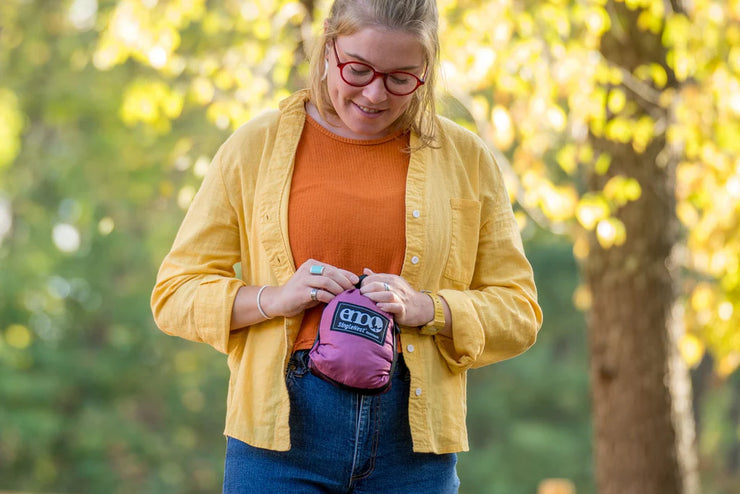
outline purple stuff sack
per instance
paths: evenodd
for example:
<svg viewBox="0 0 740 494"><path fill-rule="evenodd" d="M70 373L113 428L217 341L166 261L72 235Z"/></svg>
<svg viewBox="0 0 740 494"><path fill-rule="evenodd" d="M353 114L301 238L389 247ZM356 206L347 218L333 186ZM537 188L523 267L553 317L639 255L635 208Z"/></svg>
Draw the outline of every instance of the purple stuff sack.
<svg viewBox="0 0 740 494"><path fill-rule="evenodd" d="M361 294L359 289L350 289L336 296L324 309L315 341L309 353L309 368L313 374L338 386L362 394L371 395L383 393L389 389L397 358L395 323L392 315L381 310L373 301Z"/></svg>

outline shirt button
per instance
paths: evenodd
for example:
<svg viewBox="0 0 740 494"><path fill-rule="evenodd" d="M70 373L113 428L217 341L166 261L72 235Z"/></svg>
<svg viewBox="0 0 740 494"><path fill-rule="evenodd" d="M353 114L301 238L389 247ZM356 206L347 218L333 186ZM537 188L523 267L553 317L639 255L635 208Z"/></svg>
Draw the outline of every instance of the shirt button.
<svg viewBox="0 0 740 494"><path fill-rule="evenodd" d="M418 264L419 260L420 259L416 256L413 256L411 259L412 264Z"/></svg>
<svg viewBox="0 0 740 494"><path fill-rule="evenodd" d="M420 388L416 388L415 390L415 394L416 396L420 396L422 393L422 389Z"/></svg>
<svg viewBox="0 0 740 494"><path fill-rule="evenodd" d="M409 353L413 353L415 349L412 343L407 346L407 350Z"/></svg>
<svg viewBox="0 0 740 494"><path fill-rule="evenodd" d="M420 211L418 210L414 210L412 213L413 217L415 218L419 218L420 216Z"/></svg>

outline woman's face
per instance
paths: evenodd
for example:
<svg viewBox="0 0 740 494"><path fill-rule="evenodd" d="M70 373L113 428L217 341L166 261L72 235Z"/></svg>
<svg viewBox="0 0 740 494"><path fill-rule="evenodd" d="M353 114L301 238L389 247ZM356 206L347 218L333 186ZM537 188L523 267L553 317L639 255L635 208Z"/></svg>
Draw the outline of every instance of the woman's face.
<svg viewBox="0 0 740 494"><path fill-rule="evenodd" d="M417 38L408 33L376 27L367 27L351 35L338 37L335 41L336 55L330 44L327 51L328 69L326 84L331 101L340 121L331 123L339 126L338 135L356 139L371 139L383 137L389 133L393 124L404 112L409 105L414 94L398 96L387 91L382 77L378 77L367 86L355 87L348 84L342 79L337 63L341 62L358 61L369 65L379 72L402 71L411 73L421 78L425 69L425 64L423 48Z"/></svg>

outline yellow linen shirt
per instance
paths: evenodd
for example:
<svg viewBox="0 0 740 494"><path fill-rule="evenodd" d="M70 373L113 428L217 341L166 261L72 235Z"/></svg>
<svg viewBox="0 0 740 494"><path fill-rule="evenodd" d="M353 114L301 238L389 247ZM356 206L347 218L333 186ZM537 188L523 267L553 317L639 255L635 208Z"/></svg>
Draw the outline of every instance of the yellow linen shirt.
<svg viewBox="0 0 740 494"><path fill-rule="evenodd" d="M227 355L230 374L225 434L257 447L283 451L290 449L289 400L284 377L290 351L301 323L301 316L271 319L238 331L229 331L232 306L238 289L245 285L284 285L296 271L288 237L288 203L294 156L306 118L305 107L310 92L303 90L282 101L279 109L259 116L238 129L219 149L184 219L173 246L162 263L152 295L152 309L158 327L165 333L208 344ZM467 450L466 409L466 370L499 361L521 354L534 343L542 318L530 265L526 258L501 173L492 156L478 136L441 117L437 148L424 147L410 155L406 189L406 250L401 274L414 288L436 291L448 302L452 317L452 338L420 335L416 328L402 328L401 339L406 364L410 371L409 421L415 452L449 453ZM235 278L236 263L241 263L242 279ZM418 136L412 134L410 146L419 146Z"/></svg>

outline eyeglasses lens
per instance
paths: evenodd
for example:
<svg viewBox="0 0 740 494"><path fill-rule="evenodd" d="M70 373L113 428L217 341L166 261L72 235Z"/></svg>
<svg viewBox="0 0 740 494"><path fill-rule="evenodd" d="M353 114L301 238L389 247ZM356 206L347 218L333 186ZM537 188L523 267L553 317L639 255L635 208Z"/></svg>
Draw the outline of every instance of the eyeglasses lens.
<svg viewBox="0 0 740 494"><path fill-rule="evenodd" d="M341 74L343 79L350 85L361 87L370 83L375 78L375 72L370 66L356 62L350 62L343 66ZM397 95L404 95L409 94L415 90L419 84L417 78L411 74L404 72L390 72L384 79L385 86L388 91Z"/></svg>

